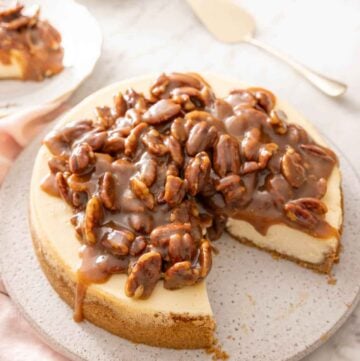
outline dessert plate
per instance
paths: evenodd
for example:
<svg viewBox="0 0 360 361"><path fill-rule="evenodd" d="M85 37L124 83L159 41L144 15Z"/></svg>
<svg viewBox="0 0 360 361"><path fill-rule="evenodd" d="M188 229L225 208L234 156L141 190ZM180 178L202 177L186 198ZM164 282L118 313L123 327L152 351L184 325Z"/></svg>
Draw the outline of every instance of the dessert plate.
<svg viewBox="0 0 360 361"><path fill-rule="evenodd" d="M59 74L40 82L25 81L17 80L0 80L0 118L15 112L26 111L37 105L41 105L57 101L61 99L65 100L91 73L101 53L102 35L96 20L83 5L78 4L72 0L64 0L56 2L49 0L30 0L25 3L28 6L35 4L39 5L41 10L41 19L47 19L60 33L62 37L62 44L64 48L64 63L65 69Z"/></svg>
<svg viewBox="0 0 360 361"><path fill-rule="evenodd" d="M229 354L231 360L252 360L275 361L298 360L326 341L345 321L355 307L359 299L360 279L360 244L357 239L360 229L357 213L360 206L360 181L348 160L337 150L342 168L345 205L345 220L341 261L333 270L337 281L334 285L328 284L326 276L317 274L284 260L275 261L269 254L242 245L226 235L216 242L221 253L215 257L213 269L207 280L209 296L217 322L216 336L223 350ZM201 350L174 350L155 348L130 342L115 336L87 322L75 323L72 319L72 311L59 297L49 284L39 265L32 246L27 217L30 179L35 156L40 145L40 137L20 155L4 183L0 193L0 218L2 222L0 229L0 257L1 273L9 293L24 315L39 332L43 339L60 352L74 360L100 361L151 360L208 360L212 358Z"/></svg>

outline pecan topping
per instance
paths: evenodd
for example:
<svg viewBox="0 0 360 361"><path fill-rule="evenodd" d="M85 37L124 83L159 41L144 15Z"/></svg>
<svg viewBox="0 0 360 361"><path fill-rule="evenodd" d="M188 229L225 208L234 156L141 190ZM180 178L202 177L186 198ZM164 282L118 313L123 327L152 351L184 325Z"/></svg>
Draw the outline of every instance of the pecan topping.
<svg viewBox="0 0 360 361"><path fill-rule="evenodd" d="M300 126L289 123L284 112L275 108L276 100L272 93L260 88L236 89L223 99L217 99L208 84L198 74L161 74L150 90L150 99L132 88L114 96L112 106L98 107L96 119L70 123L52 132L43 140L51 154L49 173L42 181L41 188L53 196L61 197L73 210L72 223L79 241L83 244L81 274L89 282L104 282L112 273L129 273L124 292L131 298L148 298L159 279L163 279L165 288L175 289L194 284L207 276L212 266L212 252L216 250L211 243L223 234L228 217L244 220L251 223L259 233L266 234L269 225L283 223L316 237L327 238L338 234L326 221L327 206L321 199L326 193L328 180L337 161L333 152L315 142Z"/></svg>

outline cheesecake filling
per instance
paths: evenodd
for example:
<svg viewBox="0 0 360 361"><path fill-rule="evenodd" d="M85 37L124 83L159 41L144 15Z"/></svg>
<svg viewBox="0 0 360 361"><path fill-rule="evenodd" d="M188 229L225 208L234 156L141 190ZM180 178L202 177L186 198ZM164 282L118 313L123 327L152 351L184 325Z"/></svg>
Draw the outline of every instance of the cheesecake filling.
<svg viewBox="0 0 360 361"><path fill-rule="evenodd" d="M2 7L0 3L0 79L16 79L40 81L47 77L57 74L63 70L63 49L61 46L61 36L55 28L48 22L40 19L40 9L37 7L29 10L25 9L23 5L18 3L9 7Z"/></svg>
<svg viewBox="0 0 360 361"><path fill-rule="evenodd" d="M270 92L260 88L235 89L224 98L217 98L209 84L197 74L170 73L161 75L150 88L148 97L131 89L115 95L112 106L97 107L94 119L76 120L52 131L43 141L52 156L48 163L49 173L42 181L41 188L51 195L62 198L73 210L72 224L82 245L80 251L81 263L77 275L78 287L75 320L82 319L81 304L88 284L105 282L114 273L128 273L124 294L130 297L143 299L148 298L159 280L163 279L164 288L176 289L197 283L206 277L212 267L213 242L222 235L227 219L240 221L241 227L250 226L264 238L278 225L286 225L304 237L323 241L337 239L338 231L326 221L327 205L321 200L326 193L328 180L337 165L337 158L331 150L315 142L303 128L287 119L285 113L275 107L277 98Z"/></svg>

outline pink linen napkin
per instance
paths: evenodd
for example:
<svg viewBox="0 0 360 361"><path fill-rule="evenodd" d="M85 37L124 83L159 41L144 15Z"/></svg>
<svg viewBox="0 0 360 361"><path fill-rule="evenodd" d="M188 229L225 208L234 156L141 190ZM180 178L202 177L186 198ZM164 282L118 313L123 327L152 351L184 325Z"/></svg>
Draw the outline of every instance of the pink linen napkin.
<svg viewBox="0 0 360 361"><path fill-rule="evenodd" d="M0 361L69 361L53 350L42 341L27 321L21 315L9 297L0 276ZM14 160L20 152L29 142L44 126L68 107L60 101L58 102L43 106L35 107L29 112L18 113L4 118L0 118L0 187L6 173Z"/></svg>

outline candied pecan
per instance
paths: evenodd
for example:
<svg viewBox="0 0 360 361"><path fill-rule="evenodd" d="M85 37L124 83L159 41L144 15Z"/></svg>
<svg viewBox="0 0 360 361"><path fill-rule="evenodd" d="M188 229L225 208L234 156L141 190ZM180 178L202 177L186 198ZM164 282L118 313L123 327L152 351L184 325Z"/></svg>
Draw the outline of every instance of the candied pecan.
<svg viewBox="0 0 360 361"><path fill-rule="evenodd" d="M194 74L190 73L180 73L172 72L174 73L167 74L167 77L171 83L175 83L181 85L186 85L192 87L192 88L201 89L202 85L202 82L205 83L204 80Z"/></svg>
<svg viewBox="0 0 360 361"><path fill-rule="evenodd" d="M109 209L110 210L115 210L116 208L116 182L114 177L109 171L105 172L102 178L100 188L100 198L105 208Z"/></svg>
<svg viewBox="0 0 360 361"><path fill-rule="evenodd" d="M268 121L274 129L276 133L281 134L285 134L287 131L287 116L285 112L281 110L277 109L273 109L270 113L270 116L266 119L268 119Z"/></svg>
<svg viewBox="0 0 360 361"><path fill-rule="evenodd" d="M209 178L211 169L211 162L206 152L200 152L193 158L191 158L188 164L185 169L185 178L188 183L188 193L193 196L202 191Z"/></svg>
<svg viewBox="0 0 360 361"><path fill-rule="evenodd" d="M199 276L204 279L208 274L211 268L212 264L212 249L211 245L209 241L205 239L203 239L201 245L200 244L199 262L201 267Z"/></svg>
<svg viewBox="0 0 360 361"><path fill-rule="evenodd" d="M67 179L68 186L69 186L72 191L77 192L87 192L89 189L89 176L82 176L75 174L71 174Z"/></svg>
<svg viewBox="0 0 360 361"><path fill-rule="evenodd" d="M165 272L164 279L164 287L167 289L177 289L181 288L185 286L189 286L194 284L198 281L199 277L199 269L193 268L190 261L184 261L176 263L172 266Z"/></svg>
<svg viewBox="0 0 360 361"><path fill-rule="evenodd" d="M174 233L176 234L171 235L169 240L168 251L169 256L170 260L174 263L182 261L191 260L194 255L196 250L194 241L192 237L188 232L182 235L178 233Z"/></svg>
<svg viewBox="0 0 360 361"><path fill-rule="evenodd" d="M171 222L186 223L190 221L191 217L198 217L199 213L195 202L191 200L186 200L180 204L176 207L172 209L170 216L170 218Z"/></svg>
<svg viewBox="0 0 360 361"><path fill-rule="evenodd" d="M168 175L166 178L164 197L163 196L164 201L168 203L170 207L173 207L181 203L186 193L187 188L187 184L185 181L178 177L172 175Z"/></svg>
<svg viewBox="0 0 360 361"><path fill-rule="evenodd" d="M125 139L118 134L116 133L112 133L105 141L105 143L103 147L103 152L109 153L113 153L122 152L125 148Z"/></svg>
<svg viewBox="0 0 360 361"><path fill-rule="evenodd" d="M297 205L303 208L308 210L313 213L321 215L326 213L328 209L325 203L316 198L306 197L302 198L299 198L295 200L293 200L287 203L288 205L291 204Z"/></svg>
<svg viewBox="0 0 360 361"><path fill-rule="evenodd" d="M245 161L241 167L241 169L240 173L243 175L255 172L259 170L260 168L259 163L254 161Z"/></svg>
<svg viewBox="0 0 360 361"><path fill-rule="evenodd" d="M155 204L155 200L153 195L148 188L145 183L140 180L136 178L131 178L130 181L130 187L132 191L136 196L137 197L142 200L147 208L152 209L153 209Z"/></svg>
<svg viewBox="0 0 360 361"><path fill-rule="evenodd" d="M128 126L134 127L142 122L142 113L136 109L134 108L132 108L127 110L124 118L120 118L120 122L124 125L125 124Z"/></svg>
<svg viewBox="0 0 360 361"><path fill-rule="evenodd" d="M215 126L211 125L206 121L200 121L195 124L191 129L186 144L186 150L189 155L193 156L202 151L206 150L215 144L218 137L218 131Z"/></svg>
<svg viewBox="0 0 360 361"><path fill-rule="evenodd" d="M15 2L15 3L10 6L9 6L2 8L2 6L1 5L0 12L0 20L2 21L5 19L10 18L14 18L20 15L22 10L24 9L24 5L20 4L19 2Z"/></svg>
<svg viewBox="0 0 360 361"><path fill-rule="evenodd" d="M125 191L122 197L121 210L125 212L143 213L146 209L143 202L138 198L129 190Z"/></svg>
<svg viewBox="0 0 360 361"><path fill-rule="evenodd" d="M157 175L157 162L153 159L150 158L145 160L141 162L141 167L139 179L145 183L147 187L151 187L154 183L156 179Z"/></svg>
<svg viewBox="0 0 360 361"><path fill-rule="evenodd" d="M69 168L71 172L76 174L81 175L91 172L94 166L95 162L95 155L91 147L87 143L83 143L74 147L71 153L69 160Z"/></svg>
<svg viewBox="0 0 360 361"><path fill-rule="evenodd" d="M265 89L261 88L257 88L253 87L254 88L248 88L247 90L251 92L255 97L257 101L257 105L262 109L269 115L271 111L274 107L276 103L276 98L273 93Z"/></svg>
<svg viewBox="0 0 360 361"><path fill-rule="evenodd" d="M125 91L124 98L126 104L128 108L133 108L142 113L146 110L147 106L147 101L142 93L137 93L134 89L130 88Z"/></svg>
<svg viewBox="0 0 360 361"><path fill-rule="evenodd" d="M78 138L84 134L92 130L93 128L93 122L90 120L80 120L82 121L77 121L68 123L65 127L58 131L55 130L55 132L60 132L57 134L59 134L62 140L68 143L72 142L73 140Z"/></svg>
<svg viewBox="0 0 360 361"><path fill-rule="evenodd" d="M337 158L335 154L329 149L315 144L302 144L301 143L300 148L305 151L309 154L315 157L331 162L335 163L337 162Z"/></svg>
<svg viewBox="0 0 360 361"><path fill-rule="evenodd" d="M146 132L142 138L143 143L147 148L150 153L158 156L162 156L168 152L168 148L167 147L163 142L163 137L155 128L151 128Z"/></svg>
<svg viewBox="0 0 360 361"><path fill-rule="evenodd" d="M155 98L159 98L162 94L164 94L169 83L169 78L163 73L156 79L155 83L151 86L150 90L150 94Z"/></svg>
<svg viewBox="0 0 360 361"><path fill-rule="evenodd" d="M160 226L159 226L153 229L150 235L150 238L151 244L157 247L159 246L161 247L168 244L171 236L175 234L185 235L183 234L188 233L191 231L191 224L189 223L170 223L172 224L168 224Z"/></svg>
<svg viewBox="0 0 360 361"><path fill-rule="evenodd" d="M125 114L127 110L127 105L123 95L120 91L118 94L114 96L113 101L116 114L117 117L123 117Z"/></svg>
<svg viewBox="0 0 360 361"><path fill-rule="evenodd" d="M182 106L186 111L190 111L196 108L203 108L205 104L205 102L202 96L202 93L197 89L192 87L186 86L188 87L181 87L173 89L170 93L170 95L173 101L182 105Z"/></svg>
<svg viewBox="0 0 360 361"><path fill-rule="evenodd" d="M288 127L287 136L291 145L292 143L295 147L296 146L300 143L308 143L309 139L307 132L300 126L293 124L288 124L287 129Z"/></svg>
<svg viewBox="0 0 360 361"><path fill-rule="evenodd" d="M146 238L143 236L137 236L130 246L130 248L129 252L131 256L136 256L143 252L145 249L147 245Z"/></svg>
<svg viewBox="0 0 360 361"><path fill-rule="evenodd" d="M177 165L182 166L184 159L180 142L177 139L170 135L166 138L165 143L168 148L168 149L173 160Z"/></svg>
<svg viewBox="0 0 360 361"><path fill-rule="evenodd" d="M91 132L87 134L83 137L81 138L79 143L86 143L91 147L93 151L96 151L100 149L104 146L107 137L107 133L104 131L98 131L98 130L95 132Z"/></svg>
<svg viewBox="0 0 360 361"><path fill-rule="evenodd" d="M305 182L306 178L306 172L303 166L303 162L302 158L299 153L297 153L292 147L288 147L285 154L283 156L281 162L281 169L282 173L291 186L297 188L301 186Z"/></svg>
<svg viewBox="0 0 360 361"><path fill-rule="evenodd" d="M165 122L169 120L180 112L181 106L168 99L162 99L157 102L153 105L144 113L143 118L144 121L150 124L159 124Z"/></svg>
<svg viewBox="0 0 360 361"><path fill-rule="evenodd" d="M151 215L146 213L134 213L129 216L129 223L132 228L136 231L141 233L148 234L150 233L153 227L153 219Z"/></svg>
<svg viewBox="0 0 360 361"><path fill-rule="evenodd" d="M235 89L230 92L230 94L225 99L227 103L232 104L230 105L234 108L241 106L241 107L245 107L254 108L257 103L257 101L255 97L249 90L243 89Z"/></svg>
<svg viewBox="0 0 360 361"><path fill-rule="evenodd" d="M239 173L240 167L240 159L239 144L237 139L227 134L222 134L219 139L214 149L213 160L213 166L215 171L220 177L224 177L227 173L231 172L236 174Z"/></svg>
<svg viewBox="0 0 360 361"><path fill-rule="evenodd" d="M110 107L106 106L101 106L103 107L96 107L96 112L98 121L105 129L109 128L114 124L116 119L113 114Z"/></svg>
<svg viewBox="0 0 360 361"><path fill-rule="evenodd" d="M187 140L188 134L185 128L185 120L182 118L177 118L172 122L170 130L171 131L171 135L175 138L180 142L183 143Z"/></svg>
<svg viewBox="0 0 360 361"><path fill-rule="evenodd" d="M297 223L301 226L310 229L314 228L318 224L318 220L315 215L301 204L297 204L293 202L289 202L284 205L284 210L287 217L293 222Z"/></svg>
<svg viewBox="0 0 360 361"><path fill-rule="evenodd" d="M269 161L272 156L278 149L278 145L274 143L268 143L260 147L259 151L258 160L259 168L261 169L265 169L263 168L267 167Z"/></svg>
<svg viewBox="0 0 360 361"><path fill-rule="evenodd" d="M235 175L233 174L225 177L219 180L216 186L216 190L221 192L223 194L226 203L236 202L242 198L245 191L245 189L241 182L241 179L239 175Z"/></svg>
<svg viewBox="0 0 360 361"><path fill-rule="evenodd" d="M102 245L109 250L114 254L121 256L125 256L129 253L129 249L131 245L135 238L135 235L131 232L125 229L113 229L112 231L105 233L101 241Z"/></svg>
<svg viewBox="0 0 360 361"><path fill-rule="evenodd" d="M247 160L252 160L256 159L258 152L260 141L261 133L259 128L253 128L248 131L246 131L243 139L241 142L241 148L242 152Z"/></svg>
<svg viewBox="0 0 360 361"><path fill-rule="evenodd" d="M124 151L125 155L129 156L133 155L137 148L138 143L140 136L144 129L148 126L146 123L142 122L135 126L131 131L128 137L126 138L125 143L125 149Z"/></svg>
<svg viewBox="0 0 360 361"><path fill-rule="evenodd" d="M55 174L58 172L64 172L68 171L68 166L66 160L62 158L58 157L53 157L48 161L48 165L50 169L51 173Z"/></svg>
<svg viewBox="0 0 360 361"><path fill-rule="evenodd" d="M160 254L156 252L151 251L140 256L136 263L132 268L129 275L125 285L125 294L130 297L145 299L150 296L155 286L161 275L161 271L162 259Z"/></svg>
<svg viewBox="0 0 360 361"><path fill-rule="evenodd" d="M61 197L62 197L64 201L71 205L72 205L71 197L68 184L66 179L63 173L59 172L56 175L55 179L56 179L57 188Z"/></svg>
<svg viewBox="0 0 360 361"><path fill-rule="evenodd" d="M103 210L102 205L100 199L96 196L92 196L94 197L90 198L86 206L84 222L84 234L86 242L91 245L95 244L97 240L97 236L95 230L96 227L100 226L103 218Z"/></svg>

